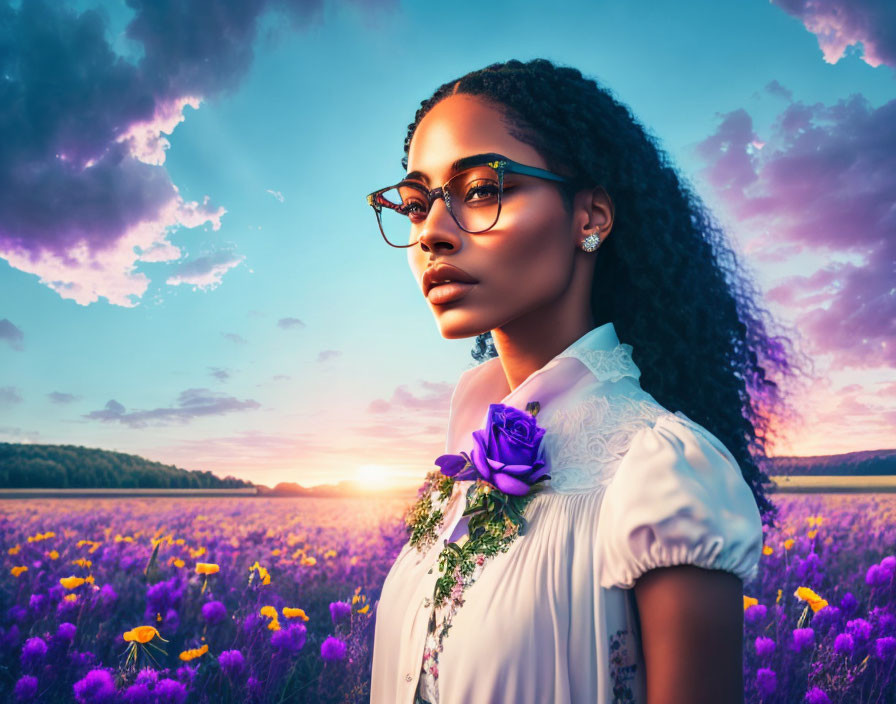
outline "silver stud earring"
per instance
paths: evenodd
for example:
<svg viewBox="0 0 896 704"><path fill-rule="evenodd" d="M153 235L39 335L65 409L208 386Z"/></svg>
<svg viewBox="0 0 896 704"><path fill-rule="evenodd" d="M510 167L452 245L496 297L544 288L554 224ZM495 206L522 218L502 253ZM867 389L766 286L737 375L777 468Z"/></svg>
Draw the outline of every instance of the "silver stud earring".
<svg viewBox="0 0 896 704"><path fill-rule="evenodd" d="M601 244L601 241L599 237L600 227L595 232L589 235L583 240L582 249L587 252L593 252L597 250Z"/></svg>

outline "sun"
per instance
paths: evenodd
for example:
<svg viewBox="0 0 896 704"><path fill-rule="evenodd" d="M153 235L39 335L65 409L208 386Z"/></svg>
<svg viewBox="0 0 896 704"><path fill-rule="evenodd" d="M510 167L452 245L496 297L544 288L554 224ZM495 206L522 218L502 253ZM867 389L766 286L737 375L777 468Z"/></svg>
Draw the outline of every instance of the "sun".
<svg viewBox="0 0 896 704"><path fill-rule="evenodd" d="M377 489L389 484L390 480L391 471L387 466L372 464L358 466L356 474L356 478L363 488L368 489Z"/></svg>

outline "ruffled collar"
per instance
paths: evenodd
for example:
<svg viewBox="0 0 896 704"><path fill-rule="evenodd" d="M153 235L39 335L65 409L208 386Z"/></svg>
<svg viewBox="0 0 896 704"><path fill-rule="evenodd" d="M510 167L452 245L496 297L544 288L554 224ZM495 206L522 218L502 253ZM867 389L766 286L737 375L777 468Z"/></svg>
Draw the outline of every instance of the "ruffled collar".
<svg viewBox="0 0 896 704"><path fill-rule="evenodd" d="M619 341L613 322L607 322L587 332L531 374L514 389L510 390L500 358L494 357L462 373L452 395L445 452L455 453L466 448L470 432L484 426L489 404L501 403L524 409L528 401L538 400L543 408L580 380L583 373L601 381L616 381L624 377L639 380L641 373L631 357L632 346Z"/></svg>

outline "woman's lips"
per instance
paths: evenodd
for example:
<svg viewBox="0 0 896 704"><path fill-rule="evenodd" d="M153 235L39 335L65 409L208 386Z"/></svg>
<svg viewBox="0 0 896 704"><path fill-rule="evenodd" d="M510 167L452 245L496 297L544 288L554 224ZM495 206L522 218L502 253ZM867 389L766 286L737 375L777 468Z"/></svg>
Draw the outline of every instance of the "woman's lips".
<svg viewBox="0 0 896 704"><path fill-rule="evenodd" d="M459 300L466 296L469 292L476 284L463 282L451 282L435 285L430 289L427 298L429 302L438 305Z"/></svg>

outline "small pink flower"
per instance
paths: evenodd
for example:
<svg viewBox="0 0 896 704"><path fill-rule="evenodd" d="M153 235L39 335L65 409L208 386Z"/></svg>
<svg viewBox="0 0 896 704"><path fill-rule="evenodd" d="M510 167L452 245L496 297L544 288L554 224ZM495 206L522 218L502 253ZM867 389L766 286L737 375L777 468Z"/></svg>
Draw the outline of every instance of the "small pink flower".
<svg viewBox="0 0 896 704"><path fill-rule="evenodd" d="M485 560L485 556L482 554L480 554L476 556L476 563L477 565L481 565L483 564Z"/></svg>
<svg viewBox="0 0 896 704"><path fill-rule="evenodd" d="M434 664L431 669L431 673L434 678L438 678L438 666Z"/></svg>

